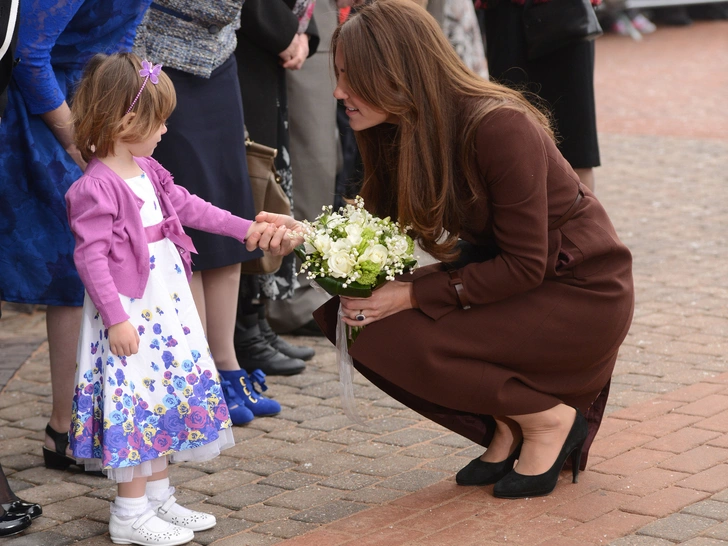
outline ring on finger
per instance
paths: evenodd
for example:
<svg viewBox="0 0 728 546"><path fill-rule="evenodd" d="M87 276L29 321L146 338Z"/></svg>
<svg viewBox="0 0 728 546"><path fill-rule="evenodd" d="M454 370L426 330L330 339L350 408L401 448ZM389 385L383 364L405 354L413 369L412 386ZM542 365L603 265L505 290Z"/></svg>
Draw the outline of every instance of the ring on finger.
<svg viewBox="0 0 728 546"><path fill-rule="evenodd" d="M358 321L363 321L367 318L366 317L363 313L363 309L362 311L361 309L357 315L355 315L355 319Z"/></svg>

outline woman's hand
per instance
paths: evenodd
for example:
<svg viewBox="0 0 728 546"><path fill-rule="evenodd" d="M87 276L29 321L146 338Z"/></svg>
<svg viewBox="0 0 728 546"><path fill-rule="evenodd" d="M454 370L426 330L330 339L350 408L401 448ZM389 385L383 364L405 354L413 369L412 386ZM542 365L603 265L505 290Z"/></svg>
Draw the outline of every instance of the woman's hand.
<svg viewBox="0 0 728 546"><path fill-rule="evenodd" d="M66 149L66 151L76 164L80 167L82 171L85 171L87 164L83 158L80 151L78 149L75 144Z"/></svg>
<svg viewBox="0 0 728 546"><path fill-rule="evenodd" d="M302 234L304 230L303 224L292 217L288 215L267 212L265 211L261 211L256 215L255 220L257 222L264 222L272 224L278 227L284 226L294 232Z"/></svg>
<svg viewBox="0 0 728 546"><path fill-rule="evenodd" d="M108 328L109 343L111 352L117 356L130 356L138 352L140 341L139 333L129 320L116 324Z"/></svg>
<svg viewBox="0 0 728 546"><path fill-rule="evenodd" d="M64 101L58 108L40 115L41 119L45 122L61 145L79 167L84 171L86 167L86 162L82 157L80 152L74 144L71 112L68 104Z"/></svg>
<svg viewBox="0 0 728 546"><path fill-rule="evenodd" d="M342 320L350 326L364 326L404 310L414 308L413 287L412 282L390 281L374 291L371 297L361 298L340 297L343 314ZM365 316L364 320L356 320L356 315Z"/></svg>
<svg viewBox="0 0 728 546"><path fill-rule="evenodd" d="M309 37L305 34L296 34L288 48L279 54L281 58L283 68L294 70L300 69L303 65L309 54Z"/></svg>

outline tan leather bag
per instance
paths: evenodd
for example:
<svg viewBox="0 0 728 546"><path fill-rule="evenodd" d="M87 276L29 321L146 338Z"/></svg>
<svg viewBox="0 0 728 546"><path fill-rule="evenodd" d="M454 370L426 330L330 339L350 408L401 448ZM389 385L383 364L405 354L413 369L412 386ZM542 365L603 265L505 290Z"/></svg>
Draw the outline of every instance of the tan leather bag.
<svg viewBox="0 0 728 546"><path fill-rule="evenodd" d="M248 168L256 213L263 211L291 215L290 202L280 184L280 178L275 169L274 160L277 154L277 150L254 142L247 137L245 142ZM276 272L280 268L283 256L273 256L265 251L263 257L241 263L242 274L267 274Z"/></svg>

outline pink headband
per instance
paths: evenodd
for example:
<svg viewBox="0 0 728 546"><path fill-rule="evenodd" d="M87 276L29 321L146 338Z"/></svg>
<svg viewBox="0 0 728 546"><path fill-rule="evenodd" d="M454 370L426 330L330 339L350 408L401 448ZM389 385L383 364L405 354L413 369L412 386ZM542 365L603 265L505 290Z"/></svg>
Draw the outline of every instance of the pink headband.
<svg viewBox="0 0 728 546"><path fill-rule="evenodd" d="M147 83L148 80L151 80L152 84L156 85L159 81L158 76L161 72L162 64L152 65L148 60L142 60L142 68L139 72L140 76L144 78L144 80L139 91L127 111L126 114L130 113L140 96Z"/></svg>

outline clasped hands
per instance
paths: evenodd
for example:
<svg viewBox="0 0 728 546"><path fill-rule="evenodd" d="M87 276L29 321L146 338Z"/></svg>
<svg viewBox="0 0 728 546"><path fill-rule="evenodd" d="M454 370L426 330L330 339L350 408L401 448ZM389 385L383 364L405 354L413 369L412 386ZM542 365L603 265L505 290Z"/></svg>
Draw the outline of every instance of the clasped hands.
<svg viewBox="0 0 728 546"><path fill-rule="evenodd" d="M258 213L246 236L246 249L252 251L259 248L275 256L286 255L292 252L294 248L303 242L304 225L290 216L262 211Z"/></svg>

